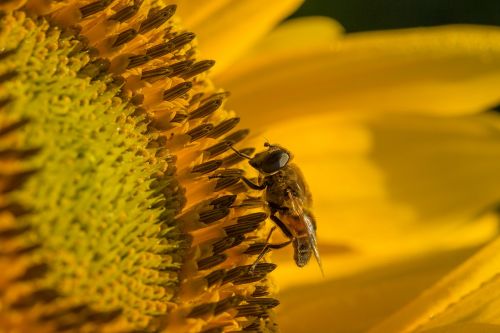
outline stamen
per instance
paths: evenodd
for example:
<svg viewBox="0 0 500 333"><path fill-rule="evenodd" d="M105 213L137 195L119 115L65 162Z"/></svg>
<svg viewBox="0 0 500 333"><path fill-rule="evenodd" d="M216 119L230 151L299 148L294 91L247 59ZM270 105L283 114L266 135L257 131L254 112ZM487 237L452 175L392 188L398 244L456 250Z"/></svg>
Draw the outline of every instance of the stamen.
<svg viewBox="0 0 500 333"><path fill-rule="evenodd" d="M257 286L256 285L255 290L252 294L253 297L260 297L267 296L269 294L267 286Z"/></svg>
<svg viewBox="0 0 500 333"><path fill-rule="evenodd" d="M254 222L256 223L237 224L229 226L224 228L226 235L231 236L236 236L254 231L255 230L260 226L260 222Z"/></svg>
<svg viewBox="0 0 500 333"><path fill-rule="evenodd" d="M245 299L246 302L250 304L257 304L262 306L268 309L271 308L278 306L280 304L279 300L271 298L266 298L260 297L262 298L249 298Z"/></svg>
<svg viewBox="0 0 500 333"><path fill-rule="evenodd" d="M91 77L89 78L95 78L99 75L105 72L109 69L110 65L110 60L106 59L99 58L89 63L79 71L79 75Z"/></svg>
<svg viewBox="0 0 500 333"><path fill-rule="evenodd" d="M190 68L194 61L192 60L184 60L186 61L181 61L173 64L169 67L172 69L172 73L169 75L173 77L175 76L179 76Z"/></svg>
<svg viewBox="0 0 500 333"><path fill-rule="evenodd" d="M239 296L233 296L225 299L216 303L215 309L214 310L214 314L217 315L232 308L237 306L243 301L243 297Z"/></svg>
<svg viewBox="0 0 500 333"><path fill-rule="evenodd" d="M189 114L189 119L196 119L205 117L211 114L217 110L218 109L219 109L222 104L222 99L215 99L204 104Z"/></svg>
<svg viewBox="0 0 500 333"><path fill-rule="evenodd" d="M251 304L247 304L245 305L241 305L237 307L238 312L236 316L237 317L246 317L253 316L260 317L264 316L268 313L267 312L265 308L259 305Z"/></svg>
<svg viewBox="0 0 500 333"><path fill-rule="evenodd" d="M228 150L229 150L233 143L230 141L222 141L206 149L205 150L206 154L207 152L210 158L220 155Z"/></svg>
<svg viewBox="0 0 500 333"><path fill-rule="evenodd" d="M226 237L216 242L212 245L212 252L215 253L219 253L238 245L242 243L245 239L243 235L239 235L235 237Z"/></svg>
<svg viewBox="0 0 500 333"><path fill-rule="evenodd" d="M1 230L0 231L0 239L4 240L18 236L26 232L32 228L29 226L24 226L22 227L12 228ZM4 207L0 207L0 212L4 211L8 211Z"/></svg>
<svg viewBox="0 0 500 333"><path fill-rule="evenodd" d="M40 263L42 264L38 264L28 267L24 274L17 278L17 281L26 281L34 279L38 279L44 277L48 271L49 269L48 265L45 263Z"/></svg>
<svg viewBox="0 0 500 333"><path fill-rule="evenodd" d="M230 207L235 201L237 197L236 195L226 195L219 197L216 199L212 200L209 204L215 208Z"/></svg>
<svg viewBox="0 0 500 333"><path fill-rule="evenodd" d="M171 121L173 123L180 123L184 122L187 118L187 114L181 113L179 112L175 114L175 115Z"/></svg>
<svg viewBox="0 0 500 333"><path fill-rule="evenodd" d="M147 55L136 55L128 57L129 62L127 68L128 69L134 68L142 65L150 61L151 59L151 57Z"/></svg>
<svg viewBox="0 0 500 333"><path fill-rule="evenodd" d="M216 303L204 303L193 308L189 314L188 313L188 317L192 318L195 317L200 317L209 313L213 313L214 309L215 309Z"/></svg>
<svg viewBox="0 0 500 333"><path fill-rule="evenodd" d="M186 72L181 76L185 79L188 79L200 74L208 70L214 66L216 61L212 60L204 60L196 63L189 69L190 70Z"/></svg>
<svg viewBox="0 0 500 333"><path fill-rule="evenodd" d="M8 57L17 53L17 49L12 49L8 50L0 51L0 60L3 60Z"/></svg>
<svg viewBox="0 0 500 333"><path fill-rule="evenodd" d="M146 50L146 54L152 58L158 58L163 56L173 51L175 47L176 46L172 43L168 42L167 43L163 43L158 45L156 45Z"/></svg>
<svg viewBox="0 0 500 333"><path fill-rule="evenodd" d="M253 213L246 215L238 217L237 222L238 223L259 223L267 219L268 215L266 213L262 212L255 212L257 213Z"/></svg>
<svg viewBox="0 0 500 333"><path fill-rule="evenodd" d="M235 117L237 118L232 118L224 121L215 127L214 128L209 135L209 137L213 138L217 138L222 135L226 133L232 129L239 123L240 119L241 118Z"/></svg>
<svg viewBox="0 0 500 333"><path fill-rule="evenodd" d="M196 36L194 33L190 32L185 32L175 37L171 40L168 42L174 44L174 49L178 49L185 45L193 40Z"/></svg>
<svg viewBox="0 0 500 333"><path fill-rule="evenodd" d="M175 5L170 5L156 12L152 12L155 10L151 10L149 14L147 19L142 22L139 29L139 33L144 34L150 30L158 27L170 19L175 13L177 6Z"/></svg>
<svg viewBox="0 0 500 333"><path fill-rule="evenodd" d="M114 20L119 22L123 22L134 16L138 11L142 2L138 2L133 5L124 8L120 10L110 17L109 20Z"/></svg>
<svg viewBox="0 0 500 333"><path fill-rule="evenodd" d="M211 124L203 124L185 133L191 137L191 141L194 141L204 137L212 130L214 126Z"/></svg>
<svg viewBox="0 0 500 333"><path fill-rule="evenodd" d="M82 18L87 18L87 17L105 9L110 4L111 4L112 0L99 0L79 8Z"/></svg>
<svg viewBox="0 0 500 333"><path fill-rule="evenodd" d="M204 174L214 171L219 168L222 164L222 160L213 160L198 165L194 167L193 168L191 172L193 173L197 173Z"/></svg>
<svg viewBox="0 0 500 333"><path fill-rule="evenodd" d="M229 215L229 209L227 208L217 208L219 209L214 209L209 211L203 212L199 214L199 221L206 224L210 224L219 220Z"/></svg>
<svg viewBox="0 0 500 333"><path fill-rule="evenodd" d="M218 265L223 262L227 259L227 255L223 254L217 254L203 259L202 259L197 262L198 270L205 270L213 267Z"/></svg>
<svg viewBox="0 0 500 333"><path fill-rule="evenodd" d="M205 279L207 282L207 286L209 287L220 281L225 277L226 273L224 269L220 269L212 272L206 276L205 275Z"/></svg>
<svg viewBox="0 0 500 333"><path fill-rule="evenodd" d="M163 100L168 101L174 100L175 99L183 95L189 91L192 87L194 85L190 82L183 82L169 89L164 91L163 96Z"/></svg>
<svg viewBox="0 0 500 333"><path fill-rule="evenodd" d="M12 70L0 75L0 83L3 83L14 78L18 75L18 72L16 70Z"/></svg>
<svg viewBox="0 0 500 333"><path fill-rule="evenodd" d="M159 78L167 77L173 73L173 69L171 67L165 66L167 67L161 67L150 70L143 71L141 75L142 80L146 79Z"/></svg>
<svg viewBox="0 0 500 333"><path fill-rule="evenodd" d="M136 37L138 33L135 29L128 29L118 34L115 41L112 45L112 47L117 47L122 45L130 41Z"/></svg>
<svg viewBox="0 0 500 333"><path fill-rule="evenodd" d="M219 179L218 178L216 185L214 189L215 192L220 191L235 184L239 182L240 178L241 177L227 177Z"/></svg>
<svg viewBox="0 0 500 333"><path fill-rule="evenodd" d="M216 327L201 331L200 333L222 333L224 329L224 326L220 327Z"/></svg>
<svg viewBox="0 0 500 333"><path fill-rule="evenodd" d="M11 304L12 308L17 309L21 309L31 307L38 303L48 303L56 299L59 295L55 290L51 289L40 289L28 295L22 297L15 302Z"/></svg>
<svg viewBox="0 0 500 333"><path fill-rule="evenodd" d="M241 141L245 138L247 137L250 132L250 130L248 129L241 129L243 130L239 130L225 137L224 140L228 141L232 141L235 144Z"/></svg>

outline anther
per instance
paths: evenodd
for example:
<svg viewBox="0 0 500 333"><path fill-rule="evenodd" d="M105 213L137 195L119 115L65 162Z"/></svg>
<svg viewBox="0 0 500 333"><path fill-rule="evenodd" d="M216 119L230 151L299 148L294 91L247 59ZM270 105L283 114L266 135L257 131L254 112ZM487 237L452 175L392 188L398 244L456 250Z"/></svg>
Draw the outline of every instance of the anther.
<svg viewBox="0 0 500 333"><path fill-rule="evenodd" d="M253 213L246 215L238 217L237 222L238 223L259 223L267 219L268 215L266 213L262 212L255 212L257 213Z"/></svg>
<svg viewBox="0 0 500 333"><path fill-rule="evenodd" d="M165 66L166 67L161 67L150 70L143 71L141 75L142 80L146 79L159 78L167 77L173 73L173 69L171 67Z"/></svg>
<svg viewBox="0 0 500 333"><path fill-rule="evenodd" d="M106 59L99 58L91 62L84 67L79 71L79 75L91 77L89 78L95 78L100 74L108 70L108 69L110 65L110 61Z"/></svg>
<svg viewBox="0 0 500 333"><path fill-rule="evenodd" d="M174 49L178 49L192 41L195 37L196 36L194 33L190 32L185 32L175 37L168 42L174 44Z"/></svg>
<svg viewBox="0 0 500 333"><path fill-rule="evenodd" d="M253 304L244 304L246 305L241 305L237 307L238 312L235 317L242 317L255 316L259 317L266 313L266 309L259 305Z"/></svg>
<svg viewBox="0 0 500 333"><path fill-rule="evenodd" d="M0 98L0 108L2 108L7 105L12 101L12 98L10 97L3 97L5 98ZM0 128L0 136L2 130Z"/></svg>
<svg viewBox="0 0 500 333"><path fill-rule="evenodd" d="M238 235L234 237L226 237L216 242L212 245L212 249L213 253L219 253L238 245L242 243L245 239L243 235Z"/></svg>
<svg viewBox="0 0 500 333"><path fill-rule="evenodd" d="M210 69L215 65L215 61L213 60L204 60L196 63L192 65L190 69L181 76L185 79L188 79L192 77L200 74Z"/></svg>
<svg viewBox="0 0 500 333"><path fill-rule="evenodd" d="M205 270L213 267L218 265L223 262L228 258L225 254L216 254L218 255L213 255L213 256L202 259L197 262L198 270Z"/></svg>
<svg viewBox="0 0 500 333"><path fill-rule="evenodd" d="M241 129L225 137L223 140L232 141L234 144L239 142L246 138L250 132L250 130L248 129Z"/></svg>
<svg viewBox="0 0 500 333"><path fill-rule="evenodd" d="M110 17L109 20L114 20L119 22L123 22L134 16L138 11L139 10L140 2L139 4L135 4L124 8L120 10Z"/></svg>
<svg viewBox="0 0 500 333"><path fill-rule="evenodd" d="M225 275L222 280L222 284L225 284L233 281L245 272L245 271L244 267L242 270L241 266L228 270L225 274Z"/></svg>
<svg viewBox="0 0 500 333"><path fill-rule="evenodd" d="M146 19L142 22L139 29L139 33L143 34L151 30L160 26L172 17L175 13L177 6L175 5L170 5L154 13L150 13Z"/></svg>
<svg viewBox="0 0 500 333"><path fill-rule="evenodd" d="M205 276L205 280L207 281L207 286L209 287L220 281L225 277L226 273L224 269L218 269L220 270L216 270Z"/></svg>
<svg viewBox="0 0 500 333"><path fill-rule="evenodd" d="M175 45L169 42L165 43L164 43L156 45L146 50L146 54L152 58L158 58L163 56L173 51L175 46Z"/></svg>
<svg viewBox="0 0 500 333"><path fill-rule="evenodd" d="M251 296L254 297L261 297L269 295L268 288L267 286L256 286L254 291Z"/></svg>
<svg viewBox="0 0 500 333"><path fill-rule="evenodd" d="M194 166L191 172L194 173L204 174L217 170L222 164L222 160L213 160Z"/></svg>
<svg viewBox="0 0 500 333"><path fill-rule="evenodd" d="M216 304L214 311L214 315L217 315L221 313L237 306L243 301L243 297L239 296L232 296L218 302Z"/></svg>
<svg viewBox="0 0 500 333"><path fill-rule="evenodd" d="M229 150L233 143L230 141L222 141L206 149L205 150L205 151L209 156L211 158L219 155Z"/></svg>
<svg viewBox="0 0 500 333"><path fill-rule="evenodd" d="M31 294L21 298L11 305L13 309L20 309L32 307L38 303L48 303L56 299L59 295L55 290L51 289L39 289Z"/></svg>
<svg viewBox="0 0 500 333"><path fill-rule="evenodd" d="M224 330L224 326L220 327L216 327L201 331L200 333L222 333Z"/></svg>
<svg viewBox="0 0 500 333"><path fill-rule="evenodd" d="M218 109L219 109L222 104L222 99L215 99L204 104L189 114L189 119L196 119L206 117L214 112Z"/></svg>
<svg viewBox="0 0 500 333"><path fill-rule="evenodd" d="M163 96L163 100L168 101L170 101L183 95L189 91L192 87L194 85L190 82L183 82L169 89L164 91Z"/></svg>
<svg viewBox="0 0 500 333"><path fill-rule="evenodd" d="M147 55L136 55L128 57L129 62L127 68L128 69L134 68L142 65L150 61L151 59L151 57Z"/></svg>
<svg viewBox="0 0 500 333"><path fill-rule="evenodd" d="M236 195L225 195L220 197L219 197L211 201L209 204L215 208L230 207L235 201L237 197Z"/></svg>
<svg viewBox="0 0 500 333"><path fill-rule="evenodd" d="M1 126L0 128L0 137L9 134L25 125L30 121L26 118L27 119L22 119L12 123L2 128Z"/></svg>
<svg viewBox="0 0 500 333"><path fill-rule="evenodd" d="M171 121L173 123L180 123L184 122L187 118L187 114L179 112L177 112Z"/></svg>
<svg viewBox="0 0 500 333"><path fill-rule="evenodd" d="M239 123L240 119L241 118L232 118L227 120L226 120L214 127L214 129L209 133L209 137L214 138L216 138L226 133L232 129Z"/></svg>
<svg viewBox="0 0 500 333"><path fill-rule="evenodd" d="M12 55L16 54L17 50L18 49L12 49L8 50L0 51L0 60L2 60Z"/></svg>
<svg viewBox="0 0 500 333"><path fill-rule="evenodd" d="M199 221L206 224L210 224L215 222L226 217L229 213L229 209L227 208L217 208L219 209L209 210L211 211L201 212L199 215Z"/></svg>
<svg viewBox="0 0 500 333"><path fill-rule="evenodd" d="M189 69L192 65L194 61L192 60L184 60L170 65L171 70L172 68L172 74L171 72L170 76L179 76Z"/></svg>
<svg viewBox="0 0 500 333"><path fill-rule="evenodd" d="M224 227L224 232L225 230L226 235L232 237L248 233L254 231L259 227L260 223L248 223L246 224L239 224L231 225L227 227Z"/></svg>
<svg viewBox="0 0 500 333"><path fill-rule="evenodd" d="M15 237L20 235L26 232L32 228L29 226L21 226L23 227L12 228L0 230L0 239L7 239ZM5 205L4 207L0 207L0 212L7 210L8 209L4 209Z"/></svg>
<svg viewBox="0 0 500 333"><path fill-rule="evenodd" d="M205 303L194 307L190 312L187 316L191 318L195 317L199 317L213 312L215 308L216 304L217 303Z"/></svg>
<svg viewBox="0 0 500 333"><path fill-rule="evenodd" d="M214 127L212 124L208 123L209 124L203 124L185 133L191 137L191 141L195 141L206 136L213 128Z"/></svg>
<svg viewBox="0 0 500 333"><path fill-rule="evenodd" d="M280 304L279 300L271 298L266 298L260 297L262 298L249 298L245 299L246 302L250 304L257 304L262 306L268 309L273 308L279 305Z"/></svg>
<svg viewBox="0 0 500 333"><path fill-rule="evenodd" d="M14 78L18 75L18 72L16 70L12 70L0 75L0 83L3 83L10 80Z"/></svg>
<svg viewBox="0 0 500 333"><path fill-rule="evenodd" d="M247 273L245 273L231 282L236 285L238 285L252 283L260 281L266 277L266 274L262 273L251 273L253 274Z"/></svg>
<svg viewBox="0 0 500 333"><path fill-rule="evenodd" d="M82 18L85 18L96 13L105 9L112 1L110 0L100 0L96 1L86 5L79 8Z"/></svg>
<svg viewBox="0 0 500 333"><path fill-rule="evenodd" d="M128 29L124 31L120 33L119 33L114 42L112 46L113 47L117 47L122 45L130 41L136 37L138 33L137 32L135 29Z"/></svg>
<svg viewBox="0 0 500 333"><path fill-rule="evenodd" d="M38 279L44 277L48 271L49 269L48 265L44 263L40 263L42 264L37 264L29 267L21 276L16 279L19 281L26 281L34 279Z"/></svg>

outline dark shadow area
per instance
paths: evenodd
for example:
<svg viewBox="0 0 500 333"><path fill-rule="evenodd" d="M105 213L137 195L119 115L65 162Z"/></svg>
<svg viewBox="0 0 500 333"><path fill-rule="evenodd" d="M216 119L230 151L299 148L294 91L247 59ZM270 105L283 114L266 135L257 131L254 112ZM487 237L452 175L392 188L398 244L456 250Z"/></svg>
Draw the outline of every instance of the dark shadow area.
<svg viewBox="0 0 500 333"><path fill-rule="evenodd" d="M322 0L309 0L291 17L318 15L329 16L337 20L350 32L423 26L430 26L446 24L461 23L496 25L500 25L500 0L485 0L481 1L463 0L360 0L339 1Z"/></svg>

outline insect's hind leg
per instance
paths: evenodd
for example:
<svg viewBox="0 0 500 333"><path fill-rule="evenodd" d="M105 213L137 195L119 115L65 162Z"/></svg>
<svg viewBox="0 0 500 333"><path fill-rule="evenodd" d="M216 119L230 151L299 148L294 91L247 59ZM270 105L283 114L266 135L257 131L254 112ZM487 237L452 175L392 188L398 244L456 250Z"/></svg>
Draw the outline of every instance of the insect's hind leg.
<svg viewBox="0 0 500 333"><path fill-rule="evenodd" d="M269 250L274 249L279 249L290 244L293 241L294 237L292 233L284 223L275 215L276 211L276 208L271 207L271 212L270 217L272 220L280 229L290 240L282 243L276 244L268 244L269 240L272 234L276 228L276 226L272 227L266 239L264 248L259 255L250 268L250 272L253 272L256 266L259 262Z"/></svg>

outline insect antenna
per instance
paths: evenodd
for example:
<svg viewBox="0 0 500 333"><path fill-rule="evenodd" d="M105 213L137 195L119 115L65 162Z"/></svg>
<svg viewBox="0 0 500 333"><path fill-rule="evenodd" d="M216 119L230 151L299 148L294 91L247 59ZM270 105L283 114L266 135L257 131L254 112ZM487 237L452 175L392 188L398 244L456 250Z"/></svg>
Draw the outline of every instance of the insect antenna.
<svg viewBox="0 0 500 333"><path fill-rule="evenodd" d="M236 149L232 146L230 146L230 150L231 149L239 156L246 159L251 159L253 158L249 156L243 153L242 153Z"/></svg>

